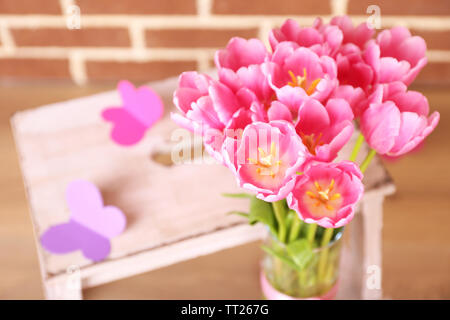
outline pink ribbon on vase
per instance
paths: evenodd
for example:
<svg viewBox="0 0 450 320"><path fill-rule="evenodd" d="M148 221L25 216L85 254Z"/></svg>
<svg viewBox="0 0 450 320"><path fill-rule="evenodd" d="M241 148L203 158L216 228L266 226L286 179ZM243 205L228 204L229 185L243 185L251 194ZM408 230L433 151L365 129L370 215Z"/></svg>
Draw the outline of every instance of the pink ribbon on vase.
<svg viewBox="0 0 450 320"><path fill-rule="evenodd" d="M338 289L339 281L337 281L333 287L329 291L323 295L318 297L300 298L293 297L280 292L271 285L267 279L263 270L260 273L260 282L263 294L269 300L332 300L336 296Z"/></svg>

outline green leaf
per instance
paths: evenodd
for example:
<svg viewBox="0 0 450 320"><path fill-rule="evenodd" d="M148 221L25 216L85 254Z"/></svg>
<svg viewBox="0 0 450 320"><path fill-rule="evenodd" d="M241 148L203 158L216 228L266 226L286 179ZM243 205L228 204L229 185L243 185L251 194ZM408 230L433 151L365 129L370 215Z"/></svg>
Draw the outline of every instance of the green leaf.
<svg viewBox="0 0 450 320"><path fill-rule="evenodd" d="M224 193L221 195L225 197L236 198L250 198L248 199L254 198L254 195L246 193Z"/></svg>
<svg viewBox="0 0 450 320"><path fill-rule="evenodd" d="M253 197L250 201L249 220L250 224L253 224L257 222L260 222L268 226L271 231L274 235L277 235L277 227L272 206L271 203Z"/></svg>
<svg viewBox="0 0 450 320"><path fill-rule="evenodd" d="M235 214L233 215L238 215L246 218L249 219L249 214L244 212L236 211L231 211L227 213L228 215Z"/></svg>
<svg viewBox="0 0 450 320"><path fill-rule="evenodd" d="M277 234L277 223L274 214L272 204L268 202L258 199L253 195L246 193L236 193L232 194L226 193L223 196L235 198L246 198L250 199L250 209L248 214L243 212L235 211L229 212L229 214L237 214L244 217L248 218L250 224L252 225L259 222L264 224L268 226L272 233L276 236Z"/></svg>
<svg viewBox="0 0 450 320"><path fill-rule="evenodd" d="M299 267L288 257L279 252L276 251L268 246L262 245L261 247L264 251L273 256L279 259L283 262L285 263L295 270L301 271Z"/></svg>
<svg viewBox="0 0 450 320"><path fill-rule="evenodd" d="M292 258L295 263L300 269L304 269L312 259L314 254L310 245L307 239L300 239L293 242L289 243L286 247L288 253Z"/></svg>

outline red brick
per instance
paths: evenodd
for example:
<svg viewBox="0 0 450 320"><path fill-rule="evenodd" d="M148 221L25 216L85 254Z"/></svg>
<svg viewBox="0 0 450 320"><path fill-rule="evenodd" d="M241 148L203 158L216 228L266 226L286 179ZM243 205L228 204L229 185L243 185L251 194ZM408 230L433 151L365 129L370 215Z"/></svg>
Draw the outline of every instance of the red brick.
<svg viewBox="0 0 450 320"><path fill-rule="evenodd" d="M61 14L61 8L58 0L0 0L0 14L51 14L49 15Z"/></svg>
<svg viewBox="0 0 450 320"><path fill-rule="evenodd" d="M438 62L429 62L425 68L421 72L412 85L420 85L424 84L437 85L446 85L446 86L450 85L450 63Z"/></svg>
<svg viewBox="0 0 450 320"><path fill-rule="evenodd" d="M88 61L86 65L88 77L91 80L116 81L120 79L126 79L140 81L148 81L164 79L164 78L177 75L184 71L194 70L198 67L195 61L155 61L139 63L140 62L124 62L102 61Z"/></svg>
<svg viewBox="0 0 450 320"><path fill-rule="evenodd" d="M367 7L371 5L378 5L381 10L381 15L432 15L450 15L450 4L449 0L394 0L379 0L375 1L371 0L350 0L348 6L348 13L358 15L366 15Z"/></svg>
<svg viewBox="0 0 450 320"><path fill-rule="evenodd" d="M210 29L175 29L153 30L146 30L146 38L147 46L152 47L181 48L191 47L196 48L213 48L224 47L232 37L236 36L246 38L253 38L257 37L257 29L251 29L224 30Z"/></svg>
<svg viewBox="0 0 450 320"><path fill-rule="evenodd" d="M213 6L213 13L218 14L230 14L253 15L310 15L329 14L331 13L330 0L311 0L307 1L293 0L267 0L263 1L259 0L215 0Z"/></svg>
<svg viewBox="0 0 450 320"><path fill-rule="evenodd" d="M78 29L40 28L38 29L12 29L12 34L15 40L16 45L21 46L76 46L82 47L86 46L103 47L107 46L116 47L121 47L130 46L130 42L128 30L124 28L86 28Z"/></svg>
<svg viewBox="0 0 450 320"><path fill-rule="evenodd" d="M80 8L82 14L162 14L196 14L196 0L76 0L77 4Z"/></svg>
<svg viewBox="0 0 450 320"><path fill-rule="evenodd" d="M39 79L70 79L70 77L68 61L64 59L20 59L8 58L6 59L0 59L0 77L3 78L22 80Z"/></svg>
<svg viewBox="0 0 450 320"><path fill-rule="evenodd" d="M427 44L427 48L429 49L450 50L450 31L439 31L411 30L411 34L420 36L424 38Z"/></svg>

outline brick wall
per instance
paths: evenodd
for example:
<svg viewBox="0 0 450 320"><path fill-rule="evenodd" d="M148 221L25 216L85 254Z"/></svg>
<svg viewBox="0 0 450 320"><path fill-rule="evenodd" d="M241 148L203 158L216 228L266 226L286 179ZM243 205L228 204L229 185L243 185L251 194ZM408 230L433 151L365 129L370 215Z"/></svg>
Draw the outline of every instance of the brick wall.
<svg viewBox="0 0 450 320"><path fill-rule="evenodd" d="M380 5L382 26L406 25L415 33L424 37L428 44L429 65L423 70L417 82L435 84L450 84L450 0L250 0L0 0L0 79L5 81L52 79L66 79L79 84L96 81L115 81L122 78L138 81L147 81L159 79L192 69L205 70L211 67L214 51L226 44L229 38L236 35L247 38L258 37L265 39L270 28L278 26L288 17L297 19L304 25L310 25L317 15L328 21L332 15L349 14L357 23L367 20L367 6L375 4ZM77 4L81 13L81 30L72 30L67 27L67 21L73 21L73 15L67 13Z"/></svg>

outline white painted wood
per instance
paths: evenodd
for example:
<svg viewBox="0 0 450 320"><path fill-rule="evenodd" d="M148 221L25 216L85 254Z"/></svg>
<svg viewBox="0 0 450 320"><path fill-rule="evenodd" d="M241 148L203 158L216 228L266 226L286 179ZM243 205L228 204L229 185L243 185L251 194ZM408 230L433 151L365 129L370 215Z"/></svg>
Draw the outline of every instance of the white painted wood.
<svg viewBox="0 0 450 320"><path fill-rule="evenodd" d="M365 231L362 236L364 251L364 255L362 263L363 269L364 270L362 282L361 295L363 299L382 299L381 278L381 273L380 276L380 285L378 286L374 285L371 277L377 277L378 275L373 273L382 270L382 232L383 204L384 196L380 194L372 197L366 197L363 202L363 208L362 212L363 218L363 230Z"/></svg>
<svg viewBox="0 0 450 320"><path fill-rule="evenodd" d="M253 227L247 224L242 223L232 227L169 244L150 250L143 251L118 260L110 260L81 269L81 273L83 288L87 288L96 286L123 278L153 270L221 250L261 239L265 233L263 226L257 226ZM54 279L63 279L67 276L64 274L51 278Z"/></svg>
<svg viewBox="0 0 450 320"><path fill-rule="evenodd" d="M45 296L47 300L82 300L82 290L83 288L82 283L81 272L77 266L72 266L68 268L67 273L66 273L58 277L53 277L45 281L44 282L44 290Z"/></svg>

